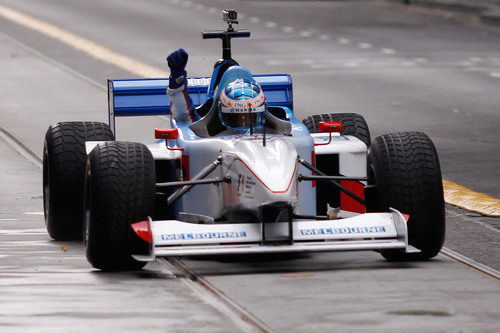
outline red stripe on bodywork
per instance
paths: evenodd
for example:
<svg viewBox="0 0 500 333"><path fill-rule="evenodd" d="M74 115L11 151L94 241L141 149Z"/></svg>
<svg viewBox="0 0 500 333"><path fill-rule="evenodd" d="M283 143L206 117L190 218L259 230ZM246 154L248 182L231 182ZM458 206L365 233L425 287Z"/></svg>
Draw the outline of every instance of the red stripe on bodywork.
<svg viewBox="0 0 500 333"><path fill-rule="evenodd" d="M341 210L350 211L352 212L363 213L367 212L365 206L358 202L342 191L340 193L340 206ZM364 189L365 185L359 182L355 181L340 181L340 184L364 200Z"/></svg>
<svg viewBox="0 0 500 333"><path fill-rule="evenodd" d="M316 162L315 151L313 151L315 150L311 151L311 163L314 167L316 166ZM312 187L316 187L316 181L312 181L311 184L312 182ZM312 174L313 175L315 175L314 171Z"/></svg>
<svg viewBox="0 0 500 333"><path fill-rule="evenodd" d="M190 178L190 164L189 155L185 155L183 154L181 158L182 167L183 173L183 180L189 180Z"/></svg>

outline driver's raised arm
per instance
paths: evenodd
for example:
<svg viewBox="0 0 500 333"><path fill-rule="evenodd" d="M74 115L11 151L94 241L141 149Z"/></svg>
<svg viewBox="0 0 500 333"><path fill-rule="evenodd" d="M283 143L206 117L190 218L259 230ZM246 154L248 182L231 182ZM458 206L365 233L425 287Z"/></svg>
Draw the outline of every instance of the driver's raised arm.
<svg viewBox="0 0 500 333"><path fill-rule="evenodd" d="M171 116L177 121L188 123L194 122L200 118L193 109L191 100L186 91L187 89L187 73L185 69L188 59L188 54L184 49L180 49L173 52L166 58L171 72L169 79L169 85L167 88L167 94L171 102Z"/></svg>

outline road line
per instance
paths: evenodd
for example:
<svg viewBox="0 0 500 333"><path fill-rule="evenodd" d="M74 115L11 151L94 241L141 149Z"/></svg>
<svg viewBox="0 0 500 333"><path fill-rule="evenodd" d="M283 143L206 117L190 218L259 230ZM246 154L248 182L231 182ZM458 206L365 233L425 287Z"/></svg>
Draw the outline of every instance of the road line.
<svg viewBox="0 0 500 333"><path fill-rule="evenodd" d="M23 156L34 164L42 170L42 159L34 152L28 147L16 136L8 131L0 125L0 137L4 139L6 142Z"/></svg>
<svg viewBox="0 0 500 333"><path fill-rule="evenodd" d="M224 294L224 293L215 287L202 277L189 268L187 265L178 259L174 258L170 258L168 259L157 259L156 261L160 263L165 267L171 271L175 268L185 275L187 279L182 279L192 290L198 293L200 297L206 301L221 313L230 319L241 329L245 332L272 332L272 329L258 318Z"/></svg>
<svg viewBox="0 0 500 333"><path fill-rule="evenodd" d="M448 248L444 247L440 250L442 254L453 259L482 273L492 277L500 281L500 272L490 267L480 263L472 259L462 255Z"/></svg>
<svg viewBox="0 0 500 333"><path fill-rule="evenodd" d="M145 77L168 77L170 73L155 67L123 55L73 33L44 21L35 18L0 4L0 15L16 23L42 33L93 57L137 75ZM449 204L454 205L467 210L471 210L487 216L500 216L500 200L486 196L477 196L478 193L456 184L449 181L443 180L446 184L444 187L445 197L445 201ZM484 210L484 204L480 201L486 199L493 204L493 213L490 209ZM339 44L347 44L351 42L348 38L338 38ZM473 197L470 201L475 204L464 205L464 198L469 196ZM416 65L410 61L402 63L407 66ZM258 17L251 17L250 21L259 22ZM0 126L0 133L10 136ZM9 137L22 145L22 142ZM353 67L359 64L348 64ZM456 191L458 185L461 191Z"/></svg>
<svg viewBox="0 0 500 333"><path fill-rule="evenodd" d="M13 9L0 5L0 15L9 20L18 24L37 31L62 42L97 59L115 66L140 76L147 77L169 77L169 72L157 68L124 55L116 52L97 43L44 21L35 18Z"/></svg>

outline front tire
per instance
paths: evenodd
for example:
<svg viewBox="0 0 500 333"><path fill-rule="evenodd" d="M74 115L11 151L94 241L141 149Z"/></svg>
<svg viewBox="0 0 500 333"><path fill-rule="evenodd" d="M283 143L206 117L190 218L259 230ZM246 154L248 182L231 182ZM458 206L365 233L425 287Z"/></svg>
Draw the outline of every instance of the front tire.
<svg viewBox="0 0 500 333"><path fill-rule="evenodd" d="M147 254L150 245L136 235L130 226L133 223L147 220L154 212L155 190L155 169L154 160L148 148L142 144L125 142L102 143L95 147L89 156L86 170L85 187L85 201L84 242L88 261L96 268L106 271L140 270L146 264L132 258L132 254Z"/></svg>
<svg viewBox="0 0 500 333"><path fill-rule="evenodd" d="M114 136L107 124L98 122L60 122L49 127L45 136L43 155L43 188L45 221L48 233L54 240L74 240L81 239L82 235L83 197L84 175L87 158L85 146L85 141L114 141Z"/></svg>
<svg viewBox="0 0 500 333"><path fill-rule="evenodd" d="M445 229L445 212L442 181L440 166L436 150L433 143L426 134L418 132L403 132L380 136L375 139L369 150L368 157L368 167L369 185L376 185L377 203L370 205L380 211L388 211L390 206L410 216L407 224L409 244L421 250L421 252L409 254L394 250L383 251L382 255L389 261L427 260L437 255L441 249L444 241Z"/></svg>

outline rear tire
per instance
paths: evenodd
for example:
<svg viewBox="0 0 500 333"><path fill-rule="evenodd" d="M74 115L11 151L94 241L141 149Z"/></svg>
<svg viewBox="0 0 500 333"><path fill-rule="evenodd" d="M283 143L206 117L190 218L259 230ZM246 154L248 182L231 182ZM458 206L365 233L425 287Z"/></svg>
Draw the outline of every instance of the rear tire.
<svg viewBox="0 0 500 333"><path fill-rule="evenodd" d="M304 125L309 129L310 133L320 133L318 128L319 122L324 121L341 122L343 126L340 135L350 135L354 136L362 141L369 147L371 142L369 128L363 116L355 113L334 113L332 114L326 114L314 115L306 117L303 121Z"/></svg>
<svg viewBox="0 0 500 333"><path fill-rule="evenodd" d="M376 203L369 206L376 207L378 211L386 211L391 207L410 216L407 226L409 244L421 250L421 253L407 254L402 251L390 250L381 252L383 256L390 261L427 260L437 255L441 249L444 241L445 229L445 213L442 180L439 162L436 150L433 143L426 134L418 132L404 132L400 133L388 134L376 138L370 148L368 155L368 167L369 185L375 185L377 190Z"/></svg>
<svg viewBox="0 0 500 333"><path fill-rule="evenodd" d="M50 126L46 132L43 153L43 188L45 221L48 233L54 240L76 240L82 238L83 197L84 175L87 158L85 147L85 141L114 141L114 136L107 124L98 122L62 122Z"/></svg>
<svg viewBox="0 0 500 333"><path fill-rule="evenodd" d="M106 271L140 270L147 263L137 261L130 256L133 254L147 254L150 244L139 238L130 226L133 223L143 221L154 214L155 188L155 164L151 153L147 147L139 143L119 142L111 142L97 145L89 156L86 170L84 208L85 206L84 241L88 261L96 268Z"/></svg>

